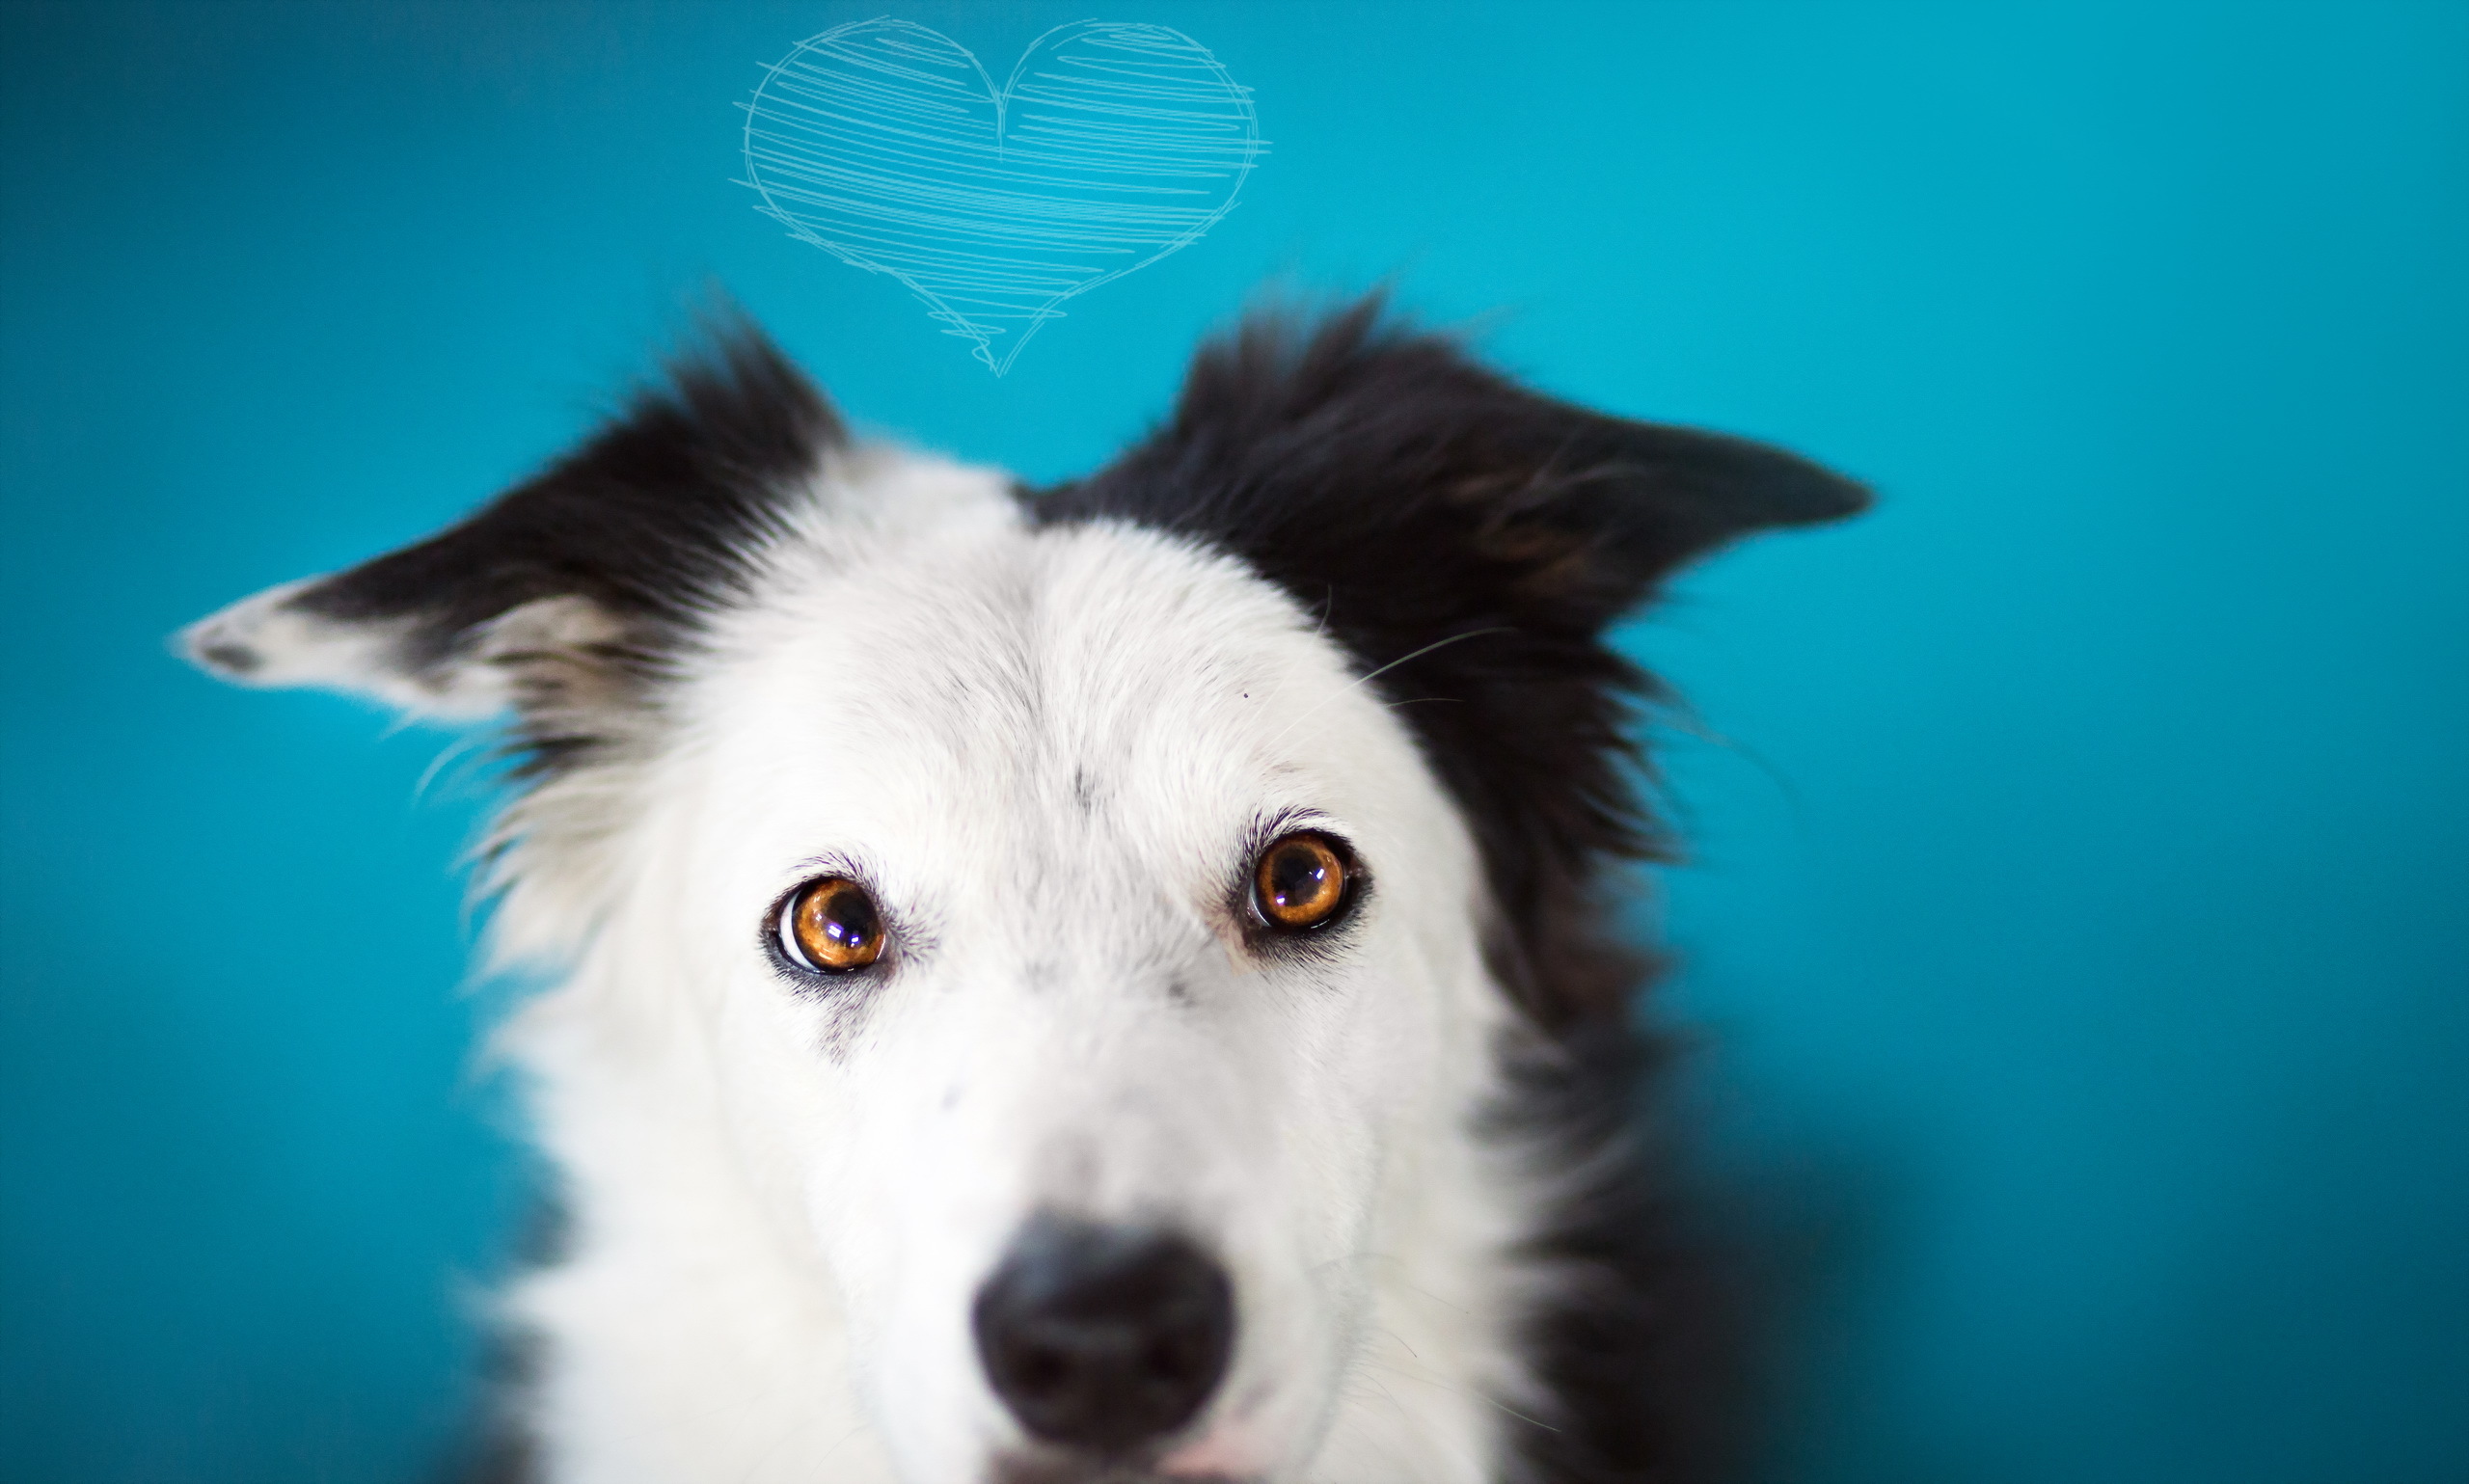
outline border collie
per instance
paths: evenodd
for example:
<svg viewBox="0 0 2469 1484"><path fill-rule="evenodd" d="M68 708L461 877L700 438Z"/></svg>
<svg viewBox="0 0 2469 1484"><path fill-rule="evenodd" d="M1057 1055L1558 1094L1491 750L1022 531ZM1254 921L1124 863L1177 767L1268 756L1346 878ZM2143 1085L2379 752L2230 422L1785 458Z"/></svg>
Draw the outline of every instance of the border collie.
<svg viewBox="0 0 2469 1484"><path fill-rule="evenodd" d="M1631 1027L1646 960L1616 945L1601 883L1658 838L1633 789L1632 712L1654 688L1604 637L1683 563L1757 528L1834 520L1864 505L1860 487L1775 447L1590 413L1525 391L1368 302L1310 326L1267 314L1198 353L1170 419L1107 469L1040 492L990 470L858 439L760 333L733 321L565 458L441 534L340 573L280 585L194 625L184 648L210 672L252 686L333 688L451 723L505 717L515 784L484 845L494 962L551 973L501 1031L570 1214L570 1238L497 1301L536 1360L514 1406L528 1476L575 1481L1608 1483L1685 1474L1710 1361L1684 1333L1694 1297L1665 1186L1633 1128L1652 1046Z"/></svg>

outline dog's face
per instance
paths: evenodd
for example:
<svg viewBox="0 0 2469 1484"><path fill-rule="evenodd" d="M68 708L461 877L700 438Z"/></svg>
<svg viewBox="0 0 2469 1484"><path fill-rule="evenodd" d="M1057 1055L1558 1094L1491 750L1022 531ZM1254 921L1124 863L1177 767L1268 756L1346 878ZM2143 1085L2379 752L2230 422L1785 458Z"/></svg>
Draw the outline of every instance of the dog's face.
<svg viewBox="0 0 2469 1484"><path fill-rule="evenodd" d="M1025 500L992 473L852 444L794 374L750 343L452 533L337 578L273 590L192 630L191 652L236 679L352 687L437 715L513 714L535 778L503 832L504 932L571 962L612 1058L718 1134L752 1208L839 1309L849 1380L907 1478L1290 1477L1311 1460L1377 1330L1406 1325L1472 1358L1459 1384L1514 1391L1513 1312L1469 1274L1505 1262L1526 1230L1476 1141L1502 1035L1602 1008L1555 1003L1537 925L1596 854L1618 850L1616 704L1630 673L1599 646L1599 630L1681 558L1751 526L1843 513L1851 488L1771 450L1583 415L1507 389L1431 341L1385 337L1359 314L1300 348L1261 332L1198 368L1176 424L1096 480ZM1376 1310L1384 1282L1431 1300L1413 1319Z"/></svg>
<svg viewBox="0 0 2469 1484"><path fill-rule="evenodd" d="M1381 1178L1424 1128L1475 1113L1445 1100L1478 1076L1498 1000L1483 989L1471 846L1408 734L1289 598L1228 558L1116 523L1031 530L999 484L973 472L939 471L985 504L951 524L869 529L718 629L708 676L679 699L701 736L663 762L659 794L680 798L641 886L678 978L706 978L715 1050L736 1128L776 1175L782 1210L824 1255L846 1296L864 1385L913 1478L963 1478L1032 1421L1046 1439L1134 1451L1173 1440L1211 1398L1211 1426L1180 1450L1215 1472L1279 1473L1315 1436L1362 1321ZM1126 1342L1159 1352L1113 1362L1072 1348L1111 1314L1110 1282L1157 1313L1123 1321ZM1005 1284L1082 1287L1097 1315L1074 1328Z"/></svg>

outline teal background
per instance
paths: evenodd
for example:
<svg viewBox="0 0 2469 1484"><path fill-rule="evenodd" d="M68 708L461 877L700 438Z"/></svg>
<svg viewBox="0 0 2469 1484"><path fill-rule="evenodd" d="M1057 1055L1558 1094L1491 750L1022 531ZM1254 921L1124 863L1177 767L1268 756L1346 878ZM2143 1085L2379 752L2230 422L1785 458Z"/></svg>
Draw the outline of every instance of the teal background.
<svg viewBox="0 0 2469 1484"><path fill-rule="evenodd" d="M888 2L851 6L10 6L0 37L0 600L7 648L0 1090L0 1478L34 1481L417 1479L440 1456L472 1384L471 1294L502 1258L526 1180L469 1047L488 999L455 995L475 926L449 868L486 790L421 776L448 741L336 699L221 690L164 657L163 635L228 599L420 536L560 449L715 283L739 296L866 424L1046 478L1090 467L1162 410L1191 341L1269 281L1320 292L1390 281L1419 312L1479 326L1506 365L1590 404L1775 437L1875 481L1883 506L1859 526L1753 545L1708 566L1633 646L1695 697L1699 723L1669 754L1696 860L1665 876L1661 914L1686 960L1666 1006L1703 1036L1695 1091L1718 1159L1804 1260L1770 1478L1940 1484L2080 1480L2394 1483L2469 1478L2469 10L2459 5L2017 7L1636 5L1606 9L1138 5L1100 13L1185 29L1255 89L1269 156L1207 240L1070 306L998 383L900 290L788 239L738 184L736 103L796 40ZM1072 4L897 7L975 49L998 77L1037 32L1090 13Z"/></svg>

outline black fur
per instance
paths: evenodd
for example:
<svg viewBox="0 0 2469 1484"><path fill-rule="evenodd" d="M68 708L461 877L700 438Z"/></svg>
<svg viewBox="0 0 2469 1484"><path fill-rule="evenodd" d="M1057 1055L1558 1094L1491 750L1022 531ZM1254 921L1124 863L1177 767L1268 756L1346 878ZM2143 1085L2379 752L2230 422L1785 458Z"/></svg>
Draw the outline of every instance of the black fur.
<svg viewBox="0 0 2469 1484"><path fill-rule="evenodd" d="M1653 680L1604 643L1604 631L1685 562L1753 529L1833 520L1863 508L1866 491L1794 455L1729 437L1608 418L1532 394L1469 361L1450 340L1385 325L1376 299L1332 317L1308 337L1287 321L1261 318L1199 355L1169 423L1105 472L1048 493L1033 508L1047 523L1118 518L1183 533L1243 559L1316 613L1391 701L1399 711L1470 820L1501 915L1491 945L1498 969L1534 1026L1502 1050L1511 1091L1494 1131L1581 1175L1528 1248L1560 1282L1519 1336L1552 1408L1509 1424L1522 1476L1538 1484L1656 1484L1725 1476L1739 1466L1743 1365L1727 1276L1685 1218L1642 1096L1667 1047L1637 1030L1632 1012L1653 966L1611 932L1599 878L1614 861L1656 855L1664 837L1633 785L1632 710L1661 694Z"/></svg>
<svg viewBox="0 0 2469 1484"><path fill-rule="evenodd" d="M1756 528L1838 519L1866 503L1861 487L1778 449L1719 435L1608 418L1530 393L1469 361L1452 341L1385 325L1376 299L1333 317L1308 337L1281 318L1262 317L1197 356L1171 421L1105 471L1037 499L1035 514L1048 524L1113 517L1186 534L1242 558L1317 616L1400 710L1473 823L1503 918L1504 971L1527 1008L1548 1029L1619 1015L1630 999L1634 976L1592 951L1592 881L1603 860L1653 854L1660 837L1631 788L1625 724L1631 705L1656 693L1649 678L1602 641L1607 625L1643 603L1681 563Z"/></svg>
<svg viewBox="0 0 2469 1484"><path fill-rule="evenodd" d="M760 548L822 457L847 445L848 433L828 402L756 328L728 318L711 327L703 348L673 361L666 383L648 389L575 451L451 528L327 580L295 598L296 607L332 620L406 622L395 662L409 675L433 670L456 660L480 626L529 602L564 595L587 599L622 626L623 637L590 658L638 679L657 670L693 630L697 617L737 590ZM593 737L525 729L516 740L532 770L560 768L589 750Z"/></svg>
<svg viewBox="0 0 2469 1484"><path fill-rule="evenodd" d="M528 1416L540 1387L547 1358L545 1338L531 1329L500 1319L483 1337L478 1381L479 1397L470 1432L458 1439L436 1475L440 1484L537 1484L547 1471ZM509 1257L517 1271L556 1267L572 1255L572 1213L552 1171L535 1168L533 1206Z"/></svg>
<svg viewBox="0 0 2469 1484"><path fill-rule="evenodd" d="M1552 1274L1551 1296L1526 1316L1516 1339L1550 1403L1539 1416L1516 1415L1506 1429L1522 1480L1536 1484L1692 1484L1739 1478L1757 1443L1750 1434L1756 1390L1751 1327L1759 1316L1745 1286L1754 1264L1718 1240L1697 1209L1660 1119L1659 1075L1674 1050L1669 1039L1644 1035L1624 1021L1606 1021L1504 1046L1509 1093L1493 1114L1492 1133L1549 1161L1569 1183L1526 1246L1525 1255Z"/></svg>

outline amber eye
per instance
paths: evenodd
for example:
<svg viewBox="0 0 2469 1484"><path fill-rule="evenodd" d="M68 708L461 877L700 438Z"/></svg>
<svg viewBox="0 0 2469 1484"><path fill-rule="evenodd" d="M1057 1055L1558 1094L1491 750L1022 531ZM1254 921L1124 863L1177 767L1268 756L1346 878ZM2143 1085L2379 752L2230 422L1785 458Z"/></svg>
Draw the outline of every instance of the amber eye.
<svg viewBox="0 0 2469 1484"><path fill-rule="evenodd" d="M1347 899L1348 877L1344 857L1328 838L1306 830L1278 838L1259 856L1254 873L1254 903L1262 919L1276 929L1299 932L1322 927L1336 917Z"/></svg>
<svg viewBox="0 0 2469 1484"><path fill-rule="evenodd" d="M882 953L884 935L875 902L862 886L847 877L829 877L808 883L792 896L783 907L779 930L781 947L794 962L824 973L847 973L874 964Z"/></svg>

